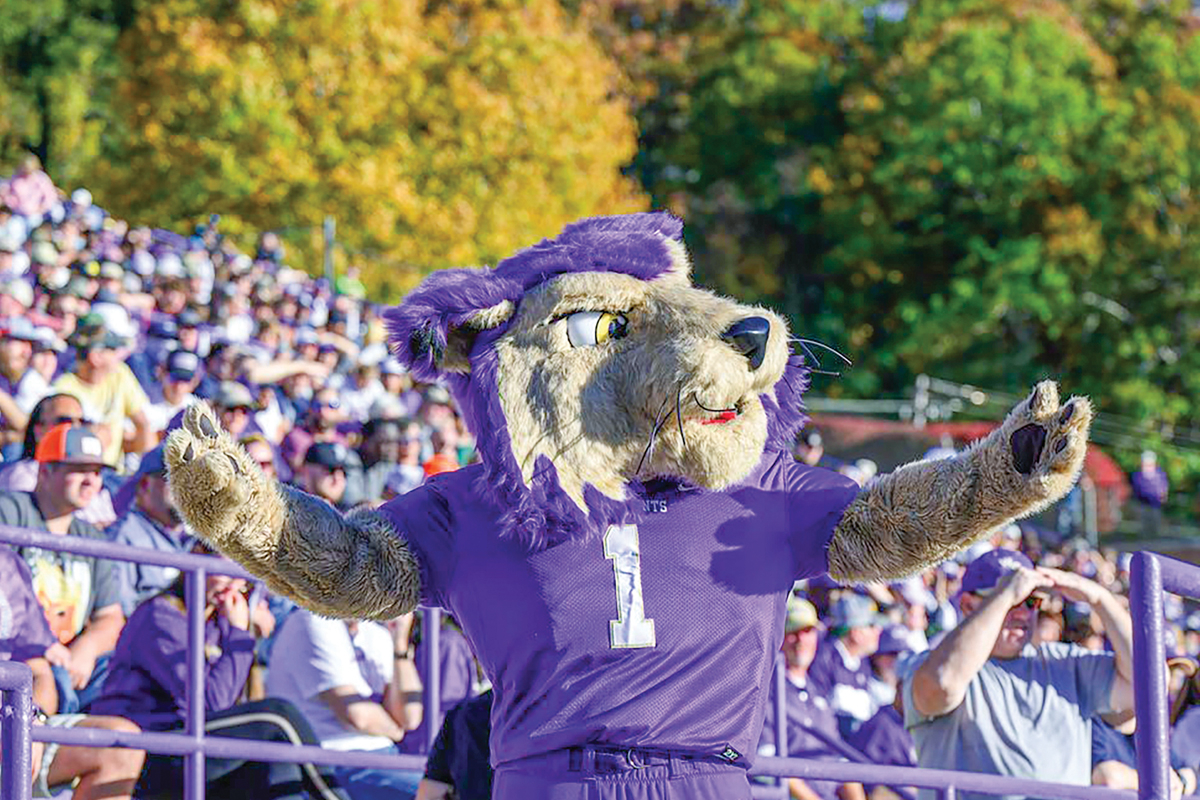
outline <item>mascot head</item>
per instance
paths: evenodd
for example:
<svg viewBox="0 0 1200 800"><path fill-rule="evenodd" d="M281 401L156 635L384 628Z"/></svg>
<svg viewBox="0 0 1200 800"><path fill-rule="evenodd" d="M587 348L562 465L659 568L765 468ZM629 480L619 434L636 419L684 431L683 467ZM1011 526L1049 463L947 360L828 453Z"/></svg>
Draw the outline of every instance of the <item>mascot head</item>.
<svg viewBox="0 0 1200 800"><path fill-rule="evenodd" d="M436 271L385 316L393 349L418 380L443 382L456 398L476 439L485 470L478 489L495 494L505 510L501 530L536 548L567 538L590 535L642 511L645 481L656 478L673 479L704 490L720 490L747 479L768 450L788 449L804 420L800 402L808 377L802 357L791 353L785 321L767 309L742 305L692 285L680 221L665 212L586 219L567 226L557 238L534 245L490 268L461 268Z"/></svg>

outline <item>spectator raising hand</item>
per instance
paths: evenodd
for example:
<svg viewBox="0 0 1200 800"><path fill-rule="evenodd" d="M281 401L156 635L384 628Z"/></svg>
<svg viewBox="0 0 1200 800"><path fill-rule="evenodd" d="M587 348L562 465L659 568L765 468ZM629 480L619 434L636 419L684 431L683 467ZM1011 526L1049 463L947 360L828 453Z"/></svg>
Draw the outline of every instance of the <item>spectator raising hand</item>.
<svg viewBox="0 0 1200 800"><path fill-rule="evenodd" d="M1125 609L1109 591L1084 578L1057 570L1036 568L1021 552L998 548L981 555L969 564L962 580L961 599L964 621L930 650L911 659L903 680L905 720L916 744L919 766L970 771L1079 785L1091 784L1091 720L1094 715L1132 710L1131 622ZM1032 645L1038 609L1049 591L1090 603L1112 631L1113 653L1096 652L1056 642ZM972 800L985 795L963 793Z"/></svg>

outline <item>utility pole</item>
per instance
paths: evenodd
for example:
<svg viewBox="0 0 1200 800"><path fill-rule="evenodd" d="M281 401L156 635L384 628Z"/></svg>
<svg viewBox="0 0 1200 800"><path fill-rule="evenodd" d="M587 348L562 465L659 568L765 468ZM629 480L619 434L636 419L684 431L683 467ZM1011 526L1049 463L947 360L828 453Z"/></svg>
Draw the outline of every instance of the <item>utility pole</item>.
<svg viewBox="0 0 1200 800"><path fill-rule="evenodd" d="M930 383L930 377L924 374L920 374L916 378L913 406L913 426L918 429L923 429L926 424L930 399L929 393Z"/></svg>
<svg viewBox="0 0 1200 800"><path fill-rule="evenodd" d="M327 215L324 220L323 230L324 242L324 267L325 277L330 287L330 291L336 294L333 253L335 238L336 224L333 216Z"/></svg>

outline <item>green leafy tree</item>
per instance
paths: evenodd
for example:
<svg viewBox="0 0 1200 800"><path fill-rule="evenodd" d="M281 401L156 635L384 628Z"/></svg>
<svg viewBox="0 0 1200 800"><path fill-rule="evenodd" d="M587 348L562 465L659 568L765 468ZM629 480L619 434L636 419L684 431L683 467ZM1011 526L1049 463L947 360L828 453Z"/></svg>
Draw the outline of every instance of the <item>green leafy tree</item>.
<svg viewBox="0 0 1200 800"><path fill-rule="evenodd" d="M796 329L848 351L858 364L829 393L899 394L921 371L984 386L1014 389L1049 374L1095 397L1104 410L1155 424L1131 431L1135 438L1156 435L1160 426L1190 426L1200 390L1197 264L1200 252L1193 185L1200 170L1200 45L1192 35L1187 2L1001 2L997 0L924 0L889 18L900 6L823 0L742 3L732 10L723 47L701 53L688 121L660 155L675 171L658 171L648 185L658 203L671 197L699 227L698 269L715 283L777 303L791 314Z"/></svg>
<svg viewBox="0 0 1200 800"><path fill-rule="evenodd" d="M14 166L26 152L35 152L58 182L68 185L86 181L86 168L99 152L108 121L108 97L116 65L115 46L119 33L132 20L132 0L6 0L0 4L0 109L0 168Z"/></svg>
<svg viewBox="0 0 1200 800"><path fill-rule="evenodd" d="M226 232L271 228L311 229L330 213L348 250L379 255L378 263L365 263L363 278L381 296L396 297L430 267L493 261L583 215L634 210L645 205L635 184L619 171L636 152L635 128L623 98L621 73L579 24L572 22L553 1L455 2L316 0L296 4L279 0L170 0L146 6L120 45L125 59L116 102L128 115L123 133L96 168L95 191L99 201L136 221L184 224L216 211Z"/></svg>

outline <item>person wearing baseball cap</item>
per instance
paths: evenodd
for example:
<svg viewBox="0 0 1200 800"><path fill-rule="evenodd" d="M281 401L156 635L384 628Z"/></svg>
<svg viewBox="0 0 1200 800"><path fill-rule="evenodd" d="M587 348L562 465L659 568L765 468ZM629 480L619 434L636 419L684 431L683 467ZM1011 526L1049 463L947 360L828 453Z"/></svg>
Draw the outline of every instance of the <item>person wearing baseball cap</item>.
<svg viewBox="0 0 1200 800"><path fill-rule="evenodd" d="M830 606L828 617L830 632L822 641L810 670L810 678L814 686L829 698L841 725L842 733L846 735L873 716L877 708L870 691L872 676L869 658L878 648L882 627L887 621L879 612L874 599L853 591L844 591Z"/></svg>
<svg viewBox="0 0 1200 800"><path fill-rule="evenodd" d="M41 599L51 629L61 646L47 652L46 657L52 664L60 700L59 713L70 713L84 706L98 693L106 671L105 655L114 647L124 621L119 600L119 575L116 563L108 560L33 547L17 548L30 568L37 596ZM37 530L59 536L72 536L108 541L104 534L75 514L90 504L102 487L103 446L98 436L87 426L66 422L53 426L36 445L34 457L38 465L37 482L32 492L0 492L0 524Z"/></svg>
<svg viewBox="0 0 1200 800"><path fill-rule="evenodd" d="M242 383L232 380L221 380L210 401L217 414L222 426L232 437L237 438L257 430L252 424L253 413L258 410L255 400L249 388Z"/></svg>
<svg viewBox="0 0 1200 800"><path fill-rule="evenodd" d="M172 419L195 401L194 392L201 379L201 362L197 354L184 350L174 350L168 354L159 371L159 378L161 382L162 399L158 402L151 403L147 410L147 418L152 429L157 432L165 431Z"/></svg>
<svg viewBox="0 0 1200 800"><path fill-rule="evenodd" d="M357 463L357 459L345 445L339 442L324 441L311 444L305 453L297 482L301 489L324 499L335 506L341 507L346 494L347 482L347 470Z"/></svg>
<svg viewBox="0 0 1200 800"><path fill-rule="evenodd" d="M144 453L137 472L121 487L116 503L122 515L109 531L112 541L149 550L175 554L189 553L196 540L186 529L174 504L167 478L162 445ZM123 562L121 596L123 610L127 617L144 601L169 587L179 575L179 569L135 562Z"/></svg>
<svg viewBox="0 0 1200 800"><path fill-rule="evenodd" d="M25 428L29 414L39 399L49 393L49 386L44 377L32 368L32 357L35 343L39 342L39 336L34 325L26 317L16 317L0 322L0 434L10 441L18 439Z"/></svg>
<svg viewBox="0 0 1200 800"><path fill-rule="evenodd" d="M871 689L878 709L872 717L846 737L848 743L866 756L871 764L912 767L916 765L916 753L912 737L905 728L898 701L899 673L903 660L911 653L909 628L897 624L884 627L877 650L870 658L873 675ZM866 796L875 796L876 785L866 785Z"/></svg>
<svg viewBox="0 0 1200 800"><path fill-rule="evenodd" d="M963 575L960 599L964 620L935 646L907 661L902 681L905 722L917 746L919 767L960 770L1088 786L1092 777L1091 740L1093 716L1129 714L1133 709L1132 621L1120 600L1101 585L1074 573L1036 566L1021 552L1000 548L984 553L969 564ZM1032 643L1041 597L1049 591L1060 593L1067 602L1086 602L1101 619L1112 650L1096 651L1061 642ZM974 800L988 795L963 792L964 800Z"/></svg>
<svg viewBox="0 0 1200 800"><path fill-rule="evenodd" d="M767 704L766 716L757 749L758 755L809 758L820 760L842 760L835 746L843 741L836 717L827 695L811 682L809 670L814 661L825 628L813 603L793 593L787 600L782 651L782 665L785 671L785 695L784 700L787 736L787 752L779 753L776 743L776 714L775 680L769 682L771 696ZM844 785L834 781L786 777L791 797L837 800L840 796L861 797L861 784Z"/></svg>

